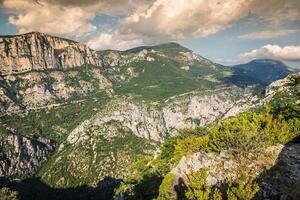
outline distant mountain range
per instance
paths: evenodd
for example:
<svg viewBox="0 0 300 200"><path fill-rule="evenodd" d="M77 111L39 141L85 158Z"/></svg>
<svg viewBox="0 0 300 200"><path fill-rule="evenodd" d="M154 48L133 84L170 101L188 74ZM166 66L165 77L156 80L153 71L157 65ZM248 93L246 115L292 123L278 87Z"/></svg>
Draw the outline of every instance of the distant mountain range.
<svg viewBox="0 0 300 200"><path fill-rule="evenodd" d="M247 76L254 80L256 80L260 82L265 85L268 85L274 81L286 77L292 71L282 62L277 60L267 59L257 59L245 64L241 64L233 66L234 69L237 74L242 74Z"/></svg>

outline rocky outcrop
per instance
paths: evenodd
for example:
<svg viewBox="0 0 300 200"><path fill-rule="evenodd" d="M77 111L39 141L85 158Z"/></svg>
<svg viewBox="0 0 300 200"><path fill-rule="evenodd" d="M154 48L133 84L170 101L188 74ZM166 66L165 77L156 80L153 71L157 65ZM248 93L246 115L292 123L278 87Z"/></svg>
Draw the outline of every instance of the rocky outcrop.
<svg viewBox="0 0 300 200"><path fill-rule="evenodd" d="M63 69L81 66L81 65L88 64L99 66L102 64L101 59L99 59L96 53L85 45L72 41L40 33L33 32L26 34L14 36L6 36L0 37L0 72L3 74L8 74L34 70L55 69Z"/></svg>
<svg viewBox="0 0 300 200"><path fill-rule="evenodd" d="M290 143L285 146L281 145L271 146L267 148L256 157L256 159L244 157L238 159L227 152L223 151L217 154L216 153L196 152L191 155L182 157L178 164L170 172L176 176L173 185L177 185L187 182L188 175L192 172L196 172L202 169L207 170L207 175L206 180L208 185L213 186L218 185L229 180L235 180L241 172L241 170L248 175L257 178L260 182L260 190L257 194L257 199L299 199L300 191L299 193L300 179L300 165L299 161L300 145L299 143Z"/></svg>
<svg viewBox="0 0 300 200"><path fill-rule="evenodd" d="M208 93L191 93L177 96L166 101L163 106L159 107L147 104L139 103L125 98L114 100L107 104L104 110L102 110L94 115L91 119L86 120L69 134L67 141L71 144L79 143L83 140L89 140L91 135L88 133L89 127L102 127L108 125L115 125L109 122L119 122L124 127L129 130L138 137L159 141L170 135L173 135L177 130L185 128L191 128L197 126L201 126L209 124L223 117L227 112L236 107L239 108L241 104L247 104L241 100L238 105L236 102L236 92L240 93L240 91L235 91L228 88L225 90L219 90ZM98 131L94 134L100 134L109 137L117 134L112 131L116 129L106 129L102 132Z"/></svg>
<svg viewBox="0 0 300 200"><path fill-rule="evenodd" d="M0 176L11 176L18 175L31 174L35 172L44 162L48 160L52 152L54 151L56 144L54 141L46 139L38 138L40 139L33 139L25 137L15 135L0 135Z"/></svg>
<svg viewBox="0 0 300 200"><path fill-rule="evenodd" d="M71 70L64 71L38 72L32 71L24 74L10 75L0 77L0 113L15 113L21 111L25 108L28 110L37 109L48 107L51 108L69 101L79 101L85 98L86 96L94 94L98 92L104 92L111 93L112 84L102 73L101 69L97 67L84 68L82 67Z"/></svg>
<svg viewBox="0 0 300 200"><path fill-rule="evenodd" d="M260 196L264 199L274 197L270 199L299 199L300 195L299 187L300 187L300 143L290 143L285 146L281 151L277 159L276 164L262 174L260 178L264 181L261 188Z"/></svg>
<svg viewBox="0 0 300 200"><path fill-rule="evenodd" d="M191 172L195 172L201 169L205 169L208 170L206 182L210 185L215 185L227 180L234 180L238 176L239 170L241 164L241 160L234 159L227 151L223 151L218 154L202 152L197 152L189 156L183 156L177 166L170 171L179 179L187 180L187 175L191 173ZM279 155L283 148L283 145L274 146L268 147L265 151L261 153L260 157L255 161L249 162L246 170L253 176L257 176L265 170L265 168L268 168L276 163L276 159ZM243 158L243 162L247 162L247 158Z"/></svg>
<svg viewBox="0 0 300 200"><path fill-rule="evenodd" d="M299 82L300 76L300 72L296 72L296 73L291 74L288 76L286 78L275 81L269 85L266 89L266 95L267 99L271 99L276 93L283 92L287 94L293 95L297 93L296 92L300 93L300 86Z"/></svg>

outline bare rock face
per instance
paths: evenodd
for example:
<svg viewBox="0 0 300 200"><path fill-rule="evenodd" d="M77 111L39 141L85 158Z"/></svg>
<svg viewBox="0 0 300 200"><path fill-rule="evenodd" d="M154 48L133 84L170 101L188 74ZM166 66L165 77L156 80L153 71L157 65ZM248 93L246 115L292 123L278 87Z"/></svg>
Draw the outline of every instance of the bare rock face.
<svg viewBox="0 0 300 200"><path fill-rule="evenodd" d="M43 163L49 159L50 155L54 150L57 144L54 141L46 139L32 139L25 137L14 135L0 135L0 176L11 176L16 175L31 174L35 172Z"/></svg>
<svg viewBox="0 0 300 200"><path fill-rule="evenodd" d="M276 93L280 92L284 92L288 94L293 94L297 92L300 92L300 84L296 81L298 80L300 76L300 72L296 72L287 76L286 78L275 81L269 85L266 89L266 94L265 94L267 99L271 99Z"/></svg>
<svg viewBox="0 0 300 200"><path fill-rule="evenodd" d="M178 129L191 128L201 125L201 126L209 124L220 119L228 112L235 107L239 108L241 104L246 104L242 101L235 105L235 91L230 92L227 87L227 91L215 91L211 93L192 93L173 97L166 101L164 105L159 108L151 105L136 102L126 99L118 99L107 104L105 109L97 113L91 118L84 121L69 134L67 141L71 144L79 143L85 140L89 140L91 136L87 133L89 127L102 127L107 124L112 124L109 122L118 122L122 124L122 126L128 128L134 134L139 137L157 141L160 141L169 135L174 135ZM114 131L104 130L102 134L108 137L115 135ZM97 130L96 134L100 134L102 132Z"/></svg>
<svg viewBox="0 0 300 200"><path fill-rule="evenodd" d="M76 67L86 64L101 66L101 60L98 58L96 53L85 45L72 41L35 32L22 35L12 36L0 37L0 72L3 74L9 74L34 70L53 69L60 69Z"/></svg>

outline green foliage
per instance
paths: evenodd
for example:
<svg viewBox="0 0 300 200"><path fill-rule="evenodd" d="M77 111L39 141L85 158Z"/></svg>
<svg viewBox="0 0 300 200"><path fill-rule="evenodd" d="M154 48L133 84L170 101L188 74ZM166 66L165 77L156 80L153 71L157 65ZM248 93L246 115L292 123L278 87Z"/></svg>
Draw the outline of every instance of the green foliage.
<svg viewBox="0 0 300 200"><path fill-rule="evenodd" d="M259 190L259 186L251 176L250 178L245 175L241 175L238 179L237 178L233 184L230 180L226 191L228 199L229 200L250 200L254 198L256 194Z"/></svg>
<svg viewBox="0 0 300 200"><path fill-rule="evenodd" d="M175 151L173 154L173 158L179 157L201 151L210 152L220 152L223 150L228 150L236 155L244 155L250 153L256 153L265 147L277 144L286 144L294 138L300 135L300 120L297 118L292 118L286 121L281 114L276 117L271 113L271 107L267 105L264 112L259 113L249 112L240 115L227 120L223 121L218 125L214 125L209 132L209 131L190 130L186 129L179 131L175 146Z"/></svg>
<svg viewBox="0 0 300 200"><path fill-rule="evenodd" d="M93 137L94 141L92 142L83 143L76 145L67 145L60 151L56 151L49 160L37 173L42 179L44 181L51 186L67 188L68 187L78 187L78 186L95 184L100 180L108 176L114 176L119 177L128 174L128 167L131 162L135 163L131 167L132 176L140 177L139 172L145 170L147 167L147 160L149 159L149 155L155 148L157 144L150 140L139 138L131 132L127 132L121 129L120 130L120 134L110 138L105 138L101 135ZM136 159L143 157L146 159L134 162ZM64 178L63 182L59 182L63 176ZM76 159L73 158L76 154Z"/></svg>
<svg viewBox="0 0 300 200"><path fill-rule="evenodd" d="M0 191L0 200L16 200L20 199L19 194L18 192L14 191L13 191L9 188L3 187L5 188L1 188Z"/></svg>
<svg viewBox="0 0 300 200"><path fill-rule="evenodd" d="M252 152L256 152L263 148L267 146L278 144L278 143L285 144L287 143L300 134L299 131L299 126L300 120L296 118L288 120L285 120L281 115L274 117L270 112L271 107L267 106L265 112L261 113L257 113L249 112L246 113L222 122L221 125L217 125L213 127L210 135L209 136L209 148L213 151L219 152L226 149L231 151L236 154L244 154Z"/></svg>
<svg viewBox="0 0 300 200"><path fill-rule="evenodd" d="M200 61L196 61L190 66L188 71L181 69L182 66L189 65L178 49L171 53L168 48L166 52L162 49L163 53L169 53L168 57L158 55L157 53L148 53L149 56L155 59L152 62L141 60L136 61L124 66L122 66L120 75L127 76L126 71L130 66L139 75L134 77L129 77L127 81L119 82L114 82L114 91L119 94L124 95L132 95L136 98L145 102L158 101L162 102L166 99L173 96L197 90L202 91L208 89L213 89L223 85L222 78L224 78L225 69L218 66L213 67ZM205 77L210 75L215 81L209 80Z"/></svg>
<svg viewBox="0 0 300 200"><path fill-rule="evenodd" d="M131 193L131 199L140 199L136 196L146 190L145 187L151 183L150 179L145 177L156 175L164 180L160 187L159 199L170 199L175 198L174 189L171 190L172 175L169 173L172 166L176 165L182 156L186 156L200 151L217 153L225 150L235 156L239 161L238 178L221 184L227 187L209 186L206 181L207 175L207 170L203 169L187 174L187 180L186 182L187 190L185 194L186 199L201 200L210 199L219 200L223 199L236 200L252 200L259 189L258 184L253 178L243 174L244 164L243 160L252 159L262 153L266 147L278 144L286 144L294 138L300 135L300 119L291 115L288 119L281 115L275 115L272 106L267 105L262 113L248 112L229 119L225 120L218 124L213 125L211 129L204 129L200 128L191 130L187 129L179 131L175 137L167 139L161 146L161 154L155 159L149 162L148 168L143 170L139 175L135 177L135 182L129 186L125 184L127 191L135 191ZM144 184L143 189L139 190L137 185L141 185L140 182ZM126 180L129 184L130 179ZM154 192L152 197L155 197Z"/></svg>
<svg viewBox="0 0 300 200"><path fill-rule="evenodd" d="M212 200L222 200L223 198L222 197L222 193L220 189L218 188L214 188L212 196Z"/></svg>
<svg viewBox="0 0 300 200"><path fill-rule="evenodd" d="M107 96L103 93L97 93L92 96L88 97L83 102L77 103L68 103L57 108L47 109L47 108L36 111L29 111L23 114L14 114L1 116L0 119L1 120L0 127L1 133L10 133L6 127L13 128L15 134L19 134L24 136L37 138L40 137L54 139L59 142L64 140L67 137L68 133L81 123L81 122L90 117L96 112L92 109L100 109L106 104L107 100Z"/></svg>
<svg viewBox="0 0 300 200"><path fill-rule="evenodd" d="M194 152L205 151L209 152L210 151L208 147L209 137L208 135L199 136L193 135L186 138L180 139L177 140L177 143L175 147L175 150L177 154L184 155L194 153Z"/></svg>
<svg viewBox="0 0 300 200"><path fill-rule="evenodd" d="M195 136L193 135L199 136L208 134L209 132L208 128L206 127L197 126L196 128L192 129L182 129L177 132L176 137L177 138L181 139L186 138L190 136Z"/></svg>
<svg viewBox="0 0 300 200"><path fill-rule="evenodd" d="M300 104L298 103L297 103L300 99L300 93L294 92L293 91L294 95L293 96L289 96L288 94L280 92L278 92L272 99L270 102L271 110L272 114L277 115L281 115L287 120L293 118L300 118Z"/></svg>
<svg viewBox="0 0 300 200"><path fill-rule="evenodd" d="M164 178L159 188L159 195L157 199L158 200L176 200L176 194L173 187L174 187L174 183L176 179L176 176L172 173L168 173Z"/></svg>
<svg viewBox="0 0 300 200"><path fill-rule="evenodd" d="M173 157L175 150L176 138L170 138L168 139L162 144L160 157L163 159L171 159Z"/></svg>
<svg viewBox="0 0 300 200"><path fill-rule="evenodd" d="M188 189L185 195L188 200L208 200L210 199L211 187L208 185L206 180L207 176L207 169L205 169L203 168L198 171L194 172L191 172L191 173L187 175L187 185Z"/></svg>
<svg viewBox="0 0 300 200"><path fill-rule="evenodd" d="M207 176L207 169L200 169L199 171L193 172L187 175L187 187L188 189L185 195L187 199L192 200L223 200L221 199L228 200L250 200L254 198L256 194L259 190L259 186L256 182L252 177L248 177L245 175L241 175L233 181L224 182L225 188L221 189L216 186L212 186L208 185L206 180ZM222 189L224 191L222 194Z"/></svg>

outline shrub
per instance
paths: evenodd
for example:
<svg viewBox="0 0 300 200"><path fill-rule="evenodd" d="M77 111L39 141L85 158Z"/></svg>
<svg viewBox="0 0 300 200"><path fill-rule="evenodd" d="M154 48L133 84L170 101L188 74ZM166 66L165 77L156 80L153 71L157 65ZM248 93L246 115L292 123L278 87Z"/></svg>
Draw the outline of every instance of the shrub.
<svg viewBox="0 0 300 200"><path fill-rule="evenodd" d="M176 196L176 194L173 187L174 183L176 179L176 176L172 173L168 173L164 178L159 188L159 195L157 199L158 200L173 200L177 199Z"/></svg>
<svg viewBox="0 0 300 200"><path fill-rule="evenodd" d="M177 138L170 138L166 140L162 145L161 149L161 153L160 155L162 159L171 159L173 157L175 149L176 139Z"/></svg>
<svg viewBox="0 0 300 200"><path fill-rule="evenodd" d="M184 155L192 153L201 151L205 151L207 152L209 151L208 144L209 140L209 136L207 135L199 136L193 135L186 138L180 139L177 140L177 143L175 147L175 152L179 154Z"/></svg>
<svg viewBox="0 0 300 200"><path fill-rule="evenodd" d="M14 191L13 191L9 188L3 187L5 188L1 188L0 191L0 200L17 200L19 199L19 195L18 192Z"/></svg>
<svg viewBox="0 0 300 200"><path fill-rule="evenodd" d="M197 200L199 199L204 200L208 200L210 196L211 191L211 187L208 185L206 180L207 176L207 169L202 168L202 169L199 170L195 172L191 172L191 173L187 175L187 187L188 189L185 195L188 200Z"/></svg>
<svg viewBox="0 0 300 200"><path fill-rule="evenodd" d="M241 175L233 184L230 180L228 183L228 186L226 191L228 200L250 200L254 198L256 194L259 190L259 186L258 185L253 178L250 177L250 178L245 175Z"/></svg>

